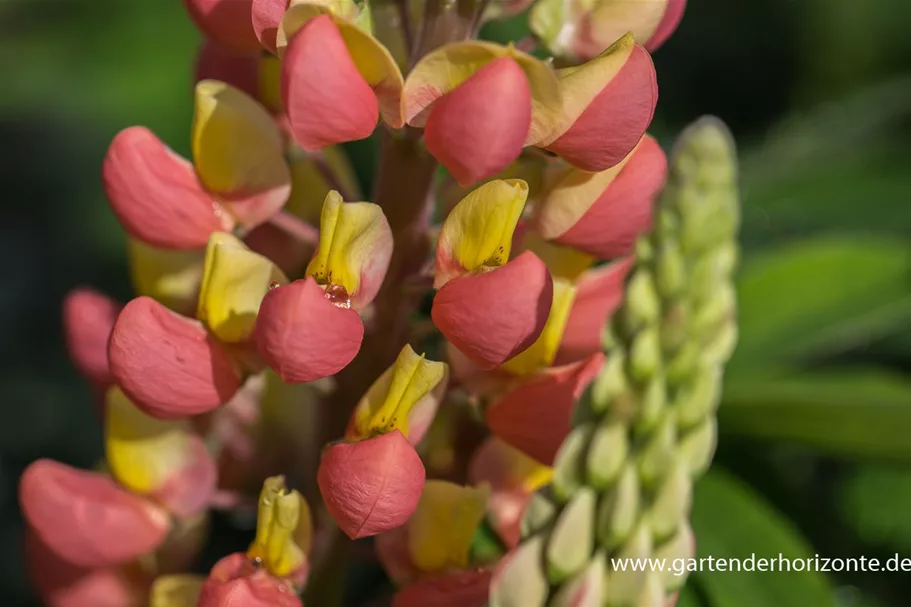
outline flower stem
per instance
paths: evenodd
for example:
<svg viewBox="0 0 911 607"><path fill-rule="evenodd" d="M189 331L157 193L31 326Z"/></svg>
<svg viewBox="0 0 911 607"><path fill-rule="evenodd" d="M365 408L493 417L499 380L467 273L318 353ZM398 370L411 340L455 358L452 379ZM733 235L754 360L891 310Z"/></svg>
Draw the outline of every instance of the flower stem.
<svg viewBox="0 0 911 607"><path fill-rule="evenodd" d="M268 221L274 226L304 243L316 246L319 240L319 230L308 223L285 211L280 211Z"/></svg>

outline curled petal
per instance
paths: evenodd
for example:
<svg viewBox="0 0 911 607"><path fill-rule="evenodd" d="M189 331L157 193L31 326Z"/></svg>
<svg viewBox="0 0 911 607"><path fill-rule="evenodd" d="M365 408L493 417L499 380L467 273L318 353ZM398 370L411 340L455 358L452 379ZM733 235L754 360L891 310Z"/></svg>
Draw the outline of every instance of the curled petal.
<svg viewBox="0 0 911 607"><path fill-rule="evenodd" d="M240 374L229 354L208 334L201 323L178 315L148 297L139 297L128 303L118 318L111 337L109 351L113 376L126 394L146 413L162 419L170 419L196 415L210 411L229 400L239 390Z"/></svg>
<svg viewBox="0 0 911 607"><path fill-rule="evenodd" d="M259 97L261 88L260 79L261 58L260 53L239 50L225 45L211 39L205 39L201 46L197 58L195 83L206 80L214 80L226 83L255 98Z"/></svg>
<svg viewBox="0 0 911 607"><path fill-rule="evenodd" d="M92 381L101 386L106 386L112 382L108 358L108 341L121 306L118 302L92 289L78 288L68 293L63 303L63 325L67 347L70 357L80 372Z"/></svg>
<svg viewBox="0 0 911 607"><path fill-rule="evenodd" d="M597 259L589 254L574 248L547 241L534 231L526 230L522 240L522 245L525 250L531 250L546 264L553 277L574 282L587 270L595 264Z"/></svg>
<svg viewBox="0 0 911 607"><path fill-rule="evenodd" d="M479 571L460 571L421 580L404 588L397 593L393 600L393 607L483 607L488 604L491 579L491 572L487 570Z"/></svg>
<svg viewBox="0 0 911 607"><path fill-rule="evenodd" d="M273 54L277 53L276 45L279 25L285 13L289 8L290 0L252 0L251 15L254 32L263 47Z"/></svg>
<svg viewBox="0 0 911 607"><path fill-rule="evenodd" d="M276 124L264 107L246 93L225 83L212 80L206 80L197 84L192 142L194 161L200 179L207 189L218 197L243 226L251 228L264 223L284 205L290 194L291 184L290 171L284 158L284 142Z"/></svg>
<svg viewBox="0 0 911 607"><path fill-rule="evenodd" d="M466 186L497 174L517 159L524 145L531 123L532 103L530 86L524 72L516 61L509 57L501 57L490 62L453 90L437 100L432 107L425 124L424 141L429 152L446 167L460 185Z"/></svg>
<svg viewBox="0 0 911 607"><path fill-rule="evenodd" d="M484 517L491 490L485 485L477 488L461 486L447 481L429 480L425 485L420 502L408 522L408 543L411 560L418 569L424 572L438 572L451 568L466 568L469 561L469 551L477 529Z"/></svg>
<svg viewBox="0 0 911 607"><path fill-rule="evenodd" d="M417 355L410 345L405 345L395 363L375 381L357 405L346 435L346 440L358 440L380 432L388 432L394 429L398 430L414 444L418 444L430 423L425 423L415 429L410 423L415 414L430 406L434 412L445 391L448 378L448 364L428 360L422 355Z"/></svg>
<svg viewBox="0 0 911 607"><path fill-rule="evenodd" d="M158 577L152 585L149 594L149 607L196 607L205 579L204 577L190 574L170 575Z"/></svg>
<svg viewBox="0 0 911 607"><path fill-rule="evenodd" d="M373 300L379 290L389 265L393 247L393 237L387 219L378 205L366 202L345 203L337 191L333 190L326 196L321 214L319 247L306 272L315 278L318 283L341 288L350 299L352 307L357 310L363 309Z"/></svg>
<svg viewBox="0 0 911 607"><path fill-rule="evenodd" d="M610 317L623 301L624 293L624 281L633 261L628 258L591 270L583 275L579 282L555 363L561 365L578 361L600 351L602 330Z"/></svg>
<svg viewBox="0 0 911 607"><path fill-rule="evenodd" d="M464 276L448 282L435 296L431 313L433 322L450 342L483 369L493 369L527 349L539 339L545 327L554 297L553 282L544 264L533 253L527 252L500 268L483 273Z"/></svg>
<svg viewBox="0 0 911 607"><path fill-rule="evenodd" d="M503 364L502 370L517 375L530 375L552 364L556 356L564 331L575 295L575 288L569 281L558 279L553 282L553 300L544 326L537 340L529 347Z"/></svg>
<svg viewBox="0 0 911 607"><path fill-rule="evenodd" d="M449 214L444 224L438 241L434 274L434 288L440 288L453 278L478 270L502 266L509 260L515 232L528 196L528 184L521 179L491 181L477 188L460 201Z"/></svg>
<svg viewBox="0 0 911 607"><path fill-rule="evenodd" d="M247 51L256 51L262 49L251 24L251 0L183 0L191 18L199 29L208 36L226 45Z"/></svg>
<svg viewBox="0 0 911 607"><path fill-rule="evenodd" d="M260 496L258 512L256 536L247 553L250 558L258 561L269 573L278 578L287 578L293 576L299 579L306 575L307 557L312 536L312 521L309 506L301 494L295 490L288 491L284 482L284 478L279 476L266 479Z"/></svg>
<svg viewBox="0 0 911 607"><path fill-rule="evenodd" d="M126 128L115 136L104 159L102 175L105 192L115 215L129 234L153 246L171 249L192 249L204 246L212 231L231 228L233 223L217 206L198 180L193 165L173 152L148 129L139 126Z"/></svg>
<svg viewBox="0 0 911 607"><path fill-rule="evenodd" d="M337 306L329 298L329 294L310 277L272 290L263 299L257 319L254 336L259 352L263 358L284 381L290 383L310 382L337 373L353 360L360 348L364 331L363 323L356 311Z"/></svg>
<svg viewBox="0 0 911 607"><path fill-rule="evenodd" d="M600 258L609 259L629 253L637 236L651 226L653 201L664 185L667 173L667 162L665 154L653 138L645 136L633 152L619 164L598 174L571 169L564 172L536 207L535 228L543 237L581 250Z"/></svg>
<svg viewBox="0 0 911 607"><path fill-rule="evenodd" d="M215 564L203 586L199 596L198 607L304 607L288 582L275 578L263 569L257 568L252 560L243 553L235 553L225 557Z"/></svg>
<svg viewBox="0 0 911 607"><path fill-rule="evenodd" d="M632 35L626 35L596 58L578 67L564 69L558 72L563 100L562 119L549 137L540 143L541 147L557 154L584 171L597 172L610 168L623 160L635 147L651 123L658 97L657 81L653 63L647 51L635 43Z"/></svg>
<svg viewBox="0 0 911 607"><path fill-rule="evenodd" d="M318 472L318 482L322 496L331 515L342 530L352 539L367 537L388 531L405 523L417 507L425 482L425 469L417 453L401 432L395 431L355 443L338 443L327 448L323 453Z"/></svg>
<svg viewBox="0 0 911 607"><path fill-rule="evenodd" d="M62 559L53 551L33 532L26 530L25 545L25 561L30 580L40 598L47 607L138 607L143 604L144 590L117 568L86 568L77 566Z"/></svg>
<svg viewBox="0 0 911 607"><path fill-rule="evenodd" d="M107 567L121 564L152 552L164 541L170 527L170 521L166 513L139 497L129 493L117 486L112 479L99 473L79 470L48 459L34 461L23 473L19 487L20 506L30 527L53 552L71 564L82 567Z"/></svg>
<svg viewBox="0 0 911 607"><path fill-rule="evenodd" d="M432 107L437 100L460 86L480 70L495 60L508 57L520 66L526 77L532 100L531 122L524 141L528 145L533 145L543 140L551 133L560 114L561 103L558 84L553 71L549 65L510 46L503 46L483 41L467 41L446 45L424 56L409 73L404 88L404 109L406 122L412 126L423 127L427 123Z"/></svg>
<svg viewBox="0 0 911 607"><path fill-rule="evenodd" d="M677 28L682 20L686 6L686 0L668 0L666 8L654 33L644 44L647 50L653 53L664 44Z"/></svg>
<svg viewBox="0 0 911 607"><path fill-rule="evenodd" d="M163 249L152 247L134 238L128 238L127 251L132 285L137 295L151 297L171 309L183 313L192 313L195 309L198 291L203 271L204 249L199 249L188 251Z"/></svg>
<svg viewBox="0 0 911 607"><path fill-rule="evenodd" d="M287 279L278 267L267 258L251 251L238 239L231 234L218 232L212 235L207 248L202 283L200 289L196 316L223 342L233 343L245 341L251 337L259 308L263 298L270 289L288 283Z"/></svg>
<svg viewBox="0 0 911 607"><path fill-rule="evenodd" d="M506 442L546 465L551 466L556 453L569 431L573 406L581 394L602 367L604 357L600 352L576 364L546 370L512 391L486 410L486 422L491 431Z"/></svg>
<svg viewBox="0 0 911 607"><path fill-rule="evenodd" d="M282 96L292 131L297 142L304 150L315 151L333 144L363 139L373 132L379 117L379 105L374 91L358 70L335 21L329 15L321 15L309 20L291 39L285 51L282 70Z"/></svg>

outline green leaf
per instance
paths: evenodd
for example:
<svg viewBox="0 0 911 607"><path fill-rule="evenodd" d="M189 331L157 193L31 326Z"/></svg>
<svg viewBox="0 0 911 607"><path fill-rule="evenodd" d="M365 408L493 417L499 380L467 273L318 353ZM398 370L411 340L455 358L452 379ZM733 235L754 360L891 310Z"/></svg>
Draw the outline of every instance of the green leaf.
<svg viewBox="0 0 911 607"><path fill-rule="evenodd" d="M911 382L899 375L876 369L834 369L789 377L757 376L750 378L732 378L726 386L724 401L719 413L719 427L724 433L802 443L832 455L851 458L859 456L897 460L911 460L911 443L908 439L908 429L911 425Z"/></svg>
<svg viewBox="0 0 911 607"><path fill-rule="evenodd" d="M680 592L675 607L705 607L705 603L704 603L696 590L695 583L691 580Z"/></svg>
<svg viewBox="0 0 911 607"><path fill-rule="evenodd" d="M859 537L866 543L877 546L890 548L900 552L907 552L911 547L911 519L907 516L911 508L911 469L868 465L860 468L852 473L845 481L841 488L841 506L840 510L848 523L856 530Z"/></svg>
<svg viewBox="0 0 911 607"><path fill-rule="evenodd" d="M774 560L777 566L779 555L786 559L810 559L814 554L792 524L743 483L730 475L713 470L697 484L692 517L699 558L730 559L750 559L754 554L757 562L762 558ZM733 569L724 572L704 570L694 574L694 580L711 607L834 607L831 589L824 575L813 571L737 571Z"/></svg>
<svg viewBox="0 0 911 607"><path fill-rule="evenodd" d="M749 366L777 364L802 357L827 353L842 352L876 337L897 332L911 321L911 246L899 240L864 238L832 237L798 242L754 257L744 267L738 289L740 313L740 343L731 365L732 373Z"/></svg>

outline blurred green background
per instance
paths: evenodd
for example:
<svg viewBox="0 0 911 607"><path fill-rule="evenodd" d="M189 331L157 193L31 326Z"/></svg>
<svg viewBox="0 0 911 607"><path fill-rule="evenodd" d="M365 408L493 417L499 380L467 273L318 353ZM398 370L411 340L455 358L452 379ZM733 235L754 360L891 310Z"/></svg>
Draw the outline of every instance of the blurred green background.
<svg viewBox="0 0 911 607"><path fill-rule="evenodd" d="M705 112L718 115L732 127L741 147L744 202L744 265L741 272L742 343L731 366L721 417L721 442L715 470L698 486L694 516L700 555L870 557L911 556L911 116L911 4L906 0L692 0L680 30L656 55L661 98L652 132L668 145L683 125ZM66 360L61 337L60 300L73 285L92 285L125 300L130 296L122 233L102 196L99 172L105 148L117 130L136 123L148 126L179 152L188 153L193 62L199 39L177 0L1 0L0 13L0 184L3 200L0 245L4 271L0 307L0 605L32 605L19 553L21 523L15 491L21 469L36 457L50 457L90 467L101 454L100 431L92 414L91 393ZM911 604L911 576L906 574L845 572L829 574L697 574L684 592L681 605L724 607L899 607ZM485 33L498 38L515 24L489 26Z"/></svg>

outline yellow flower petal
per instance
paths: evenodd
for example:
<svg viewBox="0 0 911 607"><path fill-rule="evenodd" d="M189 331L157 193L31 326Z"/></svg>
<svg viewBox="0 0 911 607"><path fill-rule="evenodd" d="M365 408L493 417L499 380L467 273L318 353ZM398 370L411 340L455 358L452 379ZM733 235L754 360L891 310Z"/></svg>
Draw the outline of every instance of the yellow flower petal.
<svg viewBox="0 0 911 607"><path fill-rule="evenodd" d="M446 45L424 56L409 73L404 86L404 105L405 121L412 126L424 127L431 106L435 100L456 88L491 61L503 57L511 57L519 64L528 79L532 95L532 123L525 145L534 145L548 137L561 113L561 101L556 76L550 65L513 47L480 41L465 41Z"/></svg>
<svg viewBox="0 0 911 607"><path fill-rule="evenodd" d="M191 454L189 427L185 421L165 421L154 418L139 410L116 385L107 391L105 406L105 431L106 457L112 476L125 487L139 494L150 494L156 491L186 464Z"/></svg>
<svg viewBox="0 0 911 607"><path fill-rule="evenodd" d="M574 283L583 273L594 265L597 259L593 256L574 248L553 243L545 240L534 231L528 230L525 235L523 242L523 249L533 251L545 264L550 271L552 276L557 279L561 278Z"/></svg>
<svg viewBox="0 0 911 607"><path fill-rule="evenodd" d="M330 14L337 26L348 51L358 71L377 96L383 118L392 128L400 128L404 125L403 102L404 78L398 65L389 50L364 27L356 8L352 14L349 4L354 2L302 2L293 5L284 16L278 30L277 45L279 56L283 56L289 40L311 19L322 14Z"/></svg>
<svg viewBox="0 0 911 607"><path fill-rule="evenodd" d="M246 227L254 227L264 222L286 202L290 189L290 173L284 158L284 142L276 124L265 108L244 92L225 83L212 80L205 80L197 83L192 140L194 163L201 181L207 189L229 205L230 209Z"/></svg>
<svg viewBox="0 0 911 607"><path fill-rule="evenodd" d="M544 329L536 342L530 347L502 365L501 368L516 375L530 375L552 364L556 356L569 316L575 296L575 285L564 279L555 279L553 303Z"/></svg>
<svg viewBox="0 0 911 607"><path fill-rule="evenodd" d="M150 592L150 600L149 607L196 607L201 590L206 578L200 575L182 574L180 575L172 575L160 576L153 582Z"/></svg>
<svg viewBox="0 0 911 607"><path fill-rule="evenodd" d="M354 414L354 432L349 431L349 438L365 438L375 434L389 432L397 429L409 438L409 424L411 413L428 398L440 400L448 379L448 364L427 360L423 355L419 355L407 344L401 351L396 361L371 387L359 403Z"/></svg>
<svg viewBox="0 0 911 607"><path fill-rule="evenodd" d="M267 108L274 113L279 114L284 111L283 104L281 97L281 61L274 55L268 54L262 56L260 60L258 96L261 103Z"/></svg>
<svg viewBox="0 0 911 607"><path fill-rule="evenodd" d="M344 202L338 192L333 190L325 197L320 222L320 239L317 252L307 268L307 274L312 276L322 285L342 286L351 298L352 306L359 309L371 302L379 288L388 266L392 250L392 234L382 210L378 205L367 202Z"/></svg>
<svg viewBox="0 0 911 607"><path fill-rule="evenodd" d="M301 152L301 155L291 162L292 184L291 195L284 210L314 225L319 223L323 202L332 188L312 157ZM342 148L333 145L316 153L321 155L324 162L346 192L360 198L360 189L350 161Z"/></svg>
<svg viewBox="0 0 911 607"><path fill-rule="evenodd" d="M439 288L456 276L486 267L496 268L503 265L509 260L514 232L524 209L528 194L528 185L524 180L492 180L476 189L457 204L445 221L439 238L437 250L434 287Z"/></svg>
<svg viewBox="0 0 911 607"><path fill-rule="evenodd" d="M128 238L128 255L131 281L137 296L149 296L175 311L186 311L192 309L195 304L203 270L204 250L185 251L179 250L169 250L152 247L136 239Z"/></svg>
<svg viewBox="0 0 911 607"><path fill-rule="evenodd" d="M285 577L292 574L305 563L310 546L312 535L312 521L309 505L297 490L288 491L282 476L267 478L260 495L256 536L248 551L249 558L259 560L264 568L275 577Z"/></svg>
<svg viewBox="0 0 911 607"><path fill-rule="evenodd" d="M258 311L263 298L274 285L286 285L288 280L278 267L269 259L252 251L241 241L231 234L218 232L210 237L206 252L202 282L197 309L197 317L221 340L230 344L247 340L253 331Z"/></svg>
<svg viewBox="0 0 911 607"><path fill-rule="evenodd" d="M408 523L408 541L410 555L415 566L425 572L435 572L450 568L465 568L468 564L470 547L475 533L485 514L490 493L489 486L485 484L476 488L461 486L447 481L429 480L426 484L419 504Z"/></svg>

